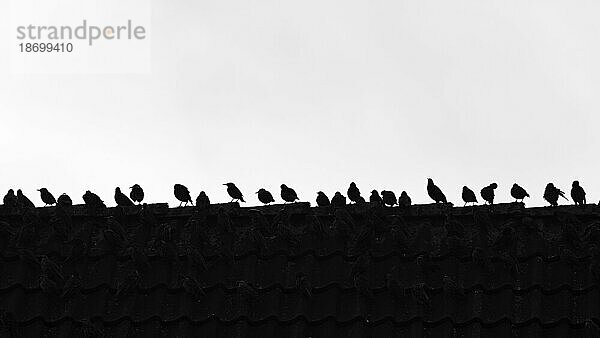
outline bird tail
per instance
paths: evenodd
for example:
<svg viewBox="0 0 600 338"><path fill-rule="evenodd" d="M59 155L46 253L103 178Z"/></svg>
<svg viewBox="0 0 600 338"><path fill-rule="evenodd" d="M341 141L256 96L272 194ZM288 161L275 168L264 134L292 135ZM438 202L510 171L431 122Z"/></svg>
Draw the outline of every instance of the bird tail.
<svg viewBox="0 0 600 338"><path fill-rule="evenodd" d="M565 196L564 192L563 192L559 190L559 195L564 198L568 201L569 199Z"/></svg>
<svg viewBox="0 0 600 338"><path fill-rule="evenodd" d="M244 201L243 196L242 198L241 196L240 201L245 203L245 199Z"/></svg>

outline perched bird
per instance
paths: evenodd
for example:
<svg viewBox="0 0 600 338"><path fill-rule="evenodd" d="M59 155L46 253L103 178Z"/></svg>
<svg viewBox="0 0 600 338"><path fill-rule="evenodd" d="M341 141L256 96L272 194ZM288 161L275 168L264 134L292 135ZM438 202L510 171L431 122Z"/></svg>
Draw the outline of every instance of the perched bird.
<svg viewBox="0 0 600 338"><path fill-rule="evenodd" d="M243 196L240 190L236 187L234 183L225 183L227 184L222 184L227 186L227 192L232 199L231 202L233 202L235 200L242 201L240 202L245 202L243 198Z"/></svg>
<svg viewBox="0 0 600 338"><path fill-rule="evenodd" d="M571 196L576 206L577 205L585 205L586 203L586 194L583 188L579 185L579 181L576 180L572 182Z"/></svg>
<svg viewBox="0 0 600 338"><path fill-rule="evenodd" d="M72 204L72 199L66 194L64 193L60 195L57 200L57 206L65 208L66 207L71 207L73 203Z"/></svg>
<svg viewBox="0 0 600 338"><path fill-rule="evenodd" d="M320 190L317 194L316 202L319 207L323 207L330 206L331 203L328 197L321 191Z"/></svg>
<svg viewBox="0 0 600 338"><path fill-rule="evenodd" d="M260 188L256 193L258 196L259 201L264 204L268 204L274 202L275 202L273 197L271 193L265 189L264 188Z"/></svg>
<svg viewBox="0 0 600 338"><path fill-rule="evenodd" d="M185 206L187 206L188 202L193 205L189 190L184 186L180 184L175 184L174 187L174 194L176 198L180 201L180 208L182 203L185 203Z"/></svg>
<svg viewBox="0 0 600 338"><path fill-rule="evenodd" d="M281 184L281 198L286 202L293 202L299 199L296 193L293 189L288 187L284 184Z"/></svg>
<svg viewBox="0 0 600 338"><path fill-rule="evenodd" d="M472 203L474 204L478 202L477 200L474 192L466 186L463 186L462 194L462 198L465 203L464 205L465 205L466 207L467 203Z"/></svg>
<svg viewBox="0 0 600 338"><path fill-rule="evenodd" d="M554 186L553 183L548 183L545 189L544 194L543 196L545 200L549 202L551 206L557 206L558 204L558 200L559 196L561 196L566 199L568 200L565 196L563 191L562 191Z"/></svg>
<svg viewBox="0 0 600 338"><path fill-rule="evenodd" d="M526 191L525 189L518 185L519 184L514 183L511 189L511 196L516 199L517 202L520 198L521 202L522 202L525 197L530 197L530 196Z"/></svg>
<svg viewBox="0 0 600 338"><path fill-rule="evenodd" d="M41 188L37 190L40 192L40 193L42 201L45 203L45 206L56 204L56 200L52 194L45 188Z"/></svg>
<svg viewBox="0 0 600 338"><path fill-rule="evenodd" d="M395 195L394 192L390 191L382 190L381 193L382 198L384 205L387 205L392 206L398 203Z"/></svg>
<svg viewBox="0 0 600 338"><path fill-rule="evenodd" d="M377 190L372 190L371 193L370 198L370 202L373 203L379 204L383 204L383 201Z"/></svg>
<svg viewBox="0 0 600 338"><path fill-rule="evenodd" d="M201 191L197 198L196 199L196 205L198 208L205 209L209 207L210 205L210 201L208 197L204 191Z"/></svg>
<svg viewBox="0 0 600 338"><path fill-rule="evenodd" d="M13 189L9 189L7 193L4 197L3 200L3 204L7 207L12 208L17 206L17 198L15 194Z"/></svg>
<svg viewBox="0 0 600 338"><path fill-rule="evenodd" d="M483 199L491 205L492 204L495 196L494 189L498 188L496 183L492 183L482 189L481 189L480 193Z"/></svg>
<svg viewBox="0 0 600 338"><path fill-rule="evenodd" d="M346 205L346 197L344 196L338 191L339 192L336 192L331 200L331 205L335 207L341 207Z"/></svg>
<svg viewBox="0 0 600 338"><path fill-rule="evenodd" d="M357 203L365 200L361 198L360 191L354 182L351 182L347 192L348 199L352 202Z"/></svg>
<svg viewBox="0 0 600 338"><path fill-rule="evenodd" d="M427 191L429 196L437 203L441 202L443 203L447 203L447 200L441 189L434 184L432 179L428 177Z"/></svg>
<svg viewBox="0 0 600 338"><path fill-rule="evenodd" d="M95 194L88 190L87 190L83 196L82 197L86 205L93 208L104 208L106 207L104 203L99 196Z"/></svg>
<svg viewBox="0 0 600 338"><path fill-rule="evenodd" d="M35 206L31 200L30 200L23 194L21 189L18 189L17 192L17 206L21 207L34 208Z"/></svg>
<svg viewBox="0 0 600 338"><path fill-rule="evenodd" d="M134 204L126 195L122 193L119 187L115 187L115 193L114 198L117 205L118 206L124 207L133 206Z"/></svg>
<svg viewBox="0 0 600 338"><path fill-rule="evenodd" d="M130 193L130 197L133 202L141 203L144 198L144 192L140 185L139 184L135 184L129 188L131 189Z"/></svg>
<svg viewBox="0 0 600 338"><path fill-rule="evenodd" d="M404 207L405 208L409 207L412 203L411 199L406 192L407 191L402 191L402 192L398 200L398 203L400 207Z"/></svg>

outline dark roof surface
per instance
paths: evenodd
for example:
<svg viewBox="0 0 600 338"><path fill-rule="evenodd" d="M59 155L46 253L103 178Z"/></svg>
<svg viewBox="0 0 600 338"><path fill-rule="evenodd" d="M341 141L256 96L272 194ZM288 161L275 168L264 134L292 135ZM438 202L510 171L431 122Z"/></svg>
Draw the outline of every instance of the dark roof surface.
<svg viewBox="0 0 600 338"><path fill-rule="evenodd" d="M118 336L303 337L350 337L461 336L474 337L515 336L538 337L595 336L600 318L600 242L600 207L590 205L582 207L524 208L522 203L456 208L440 205L419 205L404 209L361 204L339 208L311 208L306 202L244 209L232 203L212 206L206 211L190 207L169 209L165 204L91 210L81 204L67 209L52 207L11 211L0 206L0 336L51 336L69 337ZM72 291L65 292L70 281L77 280ZM191 280L197 289L184 286L184 280Z"/></svg>

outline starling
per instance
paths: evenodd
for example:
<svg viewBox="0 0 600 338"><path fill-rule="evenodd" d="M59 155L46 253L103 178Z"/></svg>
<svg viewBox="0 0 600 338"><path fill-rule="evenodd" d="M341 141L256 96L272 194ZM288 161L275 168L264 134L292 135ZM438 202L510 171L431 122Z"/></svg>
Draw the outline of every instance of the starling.
<svg viewBox="0 0 600 338"><path fill-rule="evenodd" d="M491 205L493 202L495 196L494 189L498 188L496 183L493 183L481 189L480 193L483 199Z"/></svg>
<svg viewBox="0 0 600 338"><path fill-rule="evenodd" d="M86 205L93 208L104 208L106 207L104 203L99 196L95 194L88 190L87 190L83 196L82 197Z"/></svg>
<svg viewBox="0 0 600 338"><path fill-rule="evenodd" d="M383 204L383 201L381 197L377 191L378 190L372 190L371 193L370 198L370 202L373 203L379 204Z"/></svg>
<svg viewBox="0 0 600 338"><path fill-rule="evenodd" d="M525 197L530 197L530 196L526 191L525 189L518 185L519 184L514 183L511 189L511 196L517 200L515 202L519 200L520 198L521 202L522 202Z"/></svg>
<svg viewBox="0 0 600 338"><path fill-rule="evenodd" d="M13 208L17 206L17 198L14 193L14 191L13 189L9 189L6 195L4 196L3 201L4 206L11 208Z"/></svg>
<svg viewBox="0 0 600 338"><path fill-rule="evenodd" d="M562 191L554 186L553 183L548 183L545 189L544 194L543 196L545 200L549 202L551 206L557 206L558 204L558 200L559 196L561 196L566 199L567 199Z"/></svg>
<svg viewBox="0 0 600 338"><path fill-rule="evenodd" d="M397 200L395 194L391 191L382 190L381 193L382 198L384 205L387 205L392 206L396 204L397 204Z"/></svg>
<svg viewBox="0 0 600 338"><path fill-rule="evenodd" d="M323 207L330 206L331 203L330 202L329 198L321 191L320 190L317 194L316 202L319 207Z"/></svg>
<svg viewBox="0 0 600 338"><path fill-rule="evenodd" d="M258 196L259 201L264 204L268 204L274 202L275 202L273 197L271 193L265 189L263 188L261 188L261 189L255 193L259 195Z"/></svg>
<svg viewBox="0 0 600 338"><path fill-rule="evenodd" d="M41 188L37 190L40 192L40 193L42 201L45 203L45 206L56 204L56 200L52 194L45 188Z"/></svg>
<svg viewBox="0 0 600 338"><path fill-rule="evenodd" d="M22 207L31 208L35 208L35 205L23 194L21 189L18 189L17 192L17 206Z"/></svg>
<svg viewBox="0 0 600 338"><path fill-rule="evenodd" d="M117 205L118 206L124 207L133 206L134 204L126 195L122 193L119 187L115 187L115 193L114 198Z"/></svg>
<svg viewBox="0 0 600 338"><path fill-rule="evenodd" d="M462 198L465 203L464 206L468 205L466 204L468 203L472 203L474 204L478 202L477 200L474 192L466 186L463 186L462 194Z"/></svg>
<svg viewBox="0 0 600 338"><path fill-rule="evenodd" d="M428 194L435 202L436 203L442 202L443 203L447 203L447 200L441 189L434 184L432 179L428 178L427 190Z"/></svg>
<svg viewBox="0 0 600 338"><path fill-rule="evenodd" d="M175 184L174 187L174 194L176 198L180 201L180 208L182 203L186 203L185 204L186 207L188 203L193 204L192 201L189 190L184 186L180 184Z"/></svg>
<svg viewBox="0 0 600 338"><path fill-rule="evenodd" d="M210 201L208 197L204 191L203 192L202 190L196 199L196 206L199 208L203 209L207 209L210 205Z"/></svg>
<svg viewBox="0 0 600 338"><path fill-rule="evenodd" d="M140 185L136 184L135 184L129 188L131 189L130 193L130 197L133 202L141 203L144 198L144 192Z"/></svg>
<svg viewBox="0 0 600 338"><path fill-rule="evenodd" d="M407 191L402 191L402 192L398 200L398 202L399 206L405 208L409 207L412 203L411 199L406 192Z"/></svg>
<svg viewBox="0 0 600 338"><path fill-rule="evenodd" d="M572 182L571 196L576 206L577 205L585 205L586 203L586 194L583 188L579 185L579 181L576 180Z"/></svg>
<svg viewBox="0 0 600 338"><path fill-rule="evenodd" d="M346 205L346 197L344 197L339 191L337 192L336 192L331 200L331 205L335 207L341 207Z"/></svg>
<svg viewBox="0 0 600 338"><path fill-rule="evenodd" d="M245 202L243 198L243 196L240 190L236 187L234 183L225 183L227 184L222 184L227 186L227 192L232 199L231 202L233 202L235 200L242 201L240 202Z"/></svg>
<svg viewBox="0 0 600 338"><path fill-rule="evenodd" d="M293 202L299 199L296 193L293 189L288 187L284 184L281 184L281 198L286 202Z"/></svg>
<svg viewBox="0 0 600 338"><path fill-rule="evenodd" d="M360 191L354 182L351 182L347 192L348 199L352 202L357 203L361 202L361 200L363 201L365 200L361 198Z"/></svg>

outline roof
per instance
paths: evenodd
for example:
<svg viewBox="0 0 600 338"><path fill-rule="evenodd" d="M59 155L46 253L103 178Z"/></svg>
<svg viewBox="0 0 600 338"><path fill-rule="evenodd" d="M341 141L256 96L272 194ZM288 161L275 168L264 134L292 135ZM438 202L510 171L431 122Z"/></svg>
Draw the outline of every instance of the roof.
<svg viewBox="0 0 600 338"><path fill-rule="evenodd" d="M600 319L599 275L600 206L526 208L520 203L455 208L443 205L418 205L405 209L361 204L338 209L311 207L307 202L242 209L237 203L227 203L200 210L194 207L170 208L165 204L91 210L80 204L66 209L51 207L15 211L0 207L1 252L0 295L0 333L15 336L110 336L317 337L466 336L581 336L596 330Z"/></svg>

